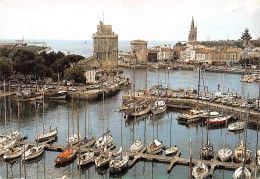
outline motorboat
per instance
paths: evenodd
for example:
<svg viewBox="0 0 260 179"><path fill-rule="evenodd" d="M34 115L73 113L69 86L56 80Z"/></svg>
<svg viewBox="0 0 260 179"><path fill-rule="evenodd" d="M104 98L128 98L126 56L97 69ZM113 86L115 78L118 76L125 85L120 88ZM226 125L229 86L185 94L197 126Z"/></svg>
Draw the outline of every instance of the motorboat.
<svg viewBox="0 0 260 179"><path fill-rule="evenodd" d="M223 117L220 117L212 118L208 120L206 120L206 124L210 125L211 126L216 126L225 125L225 123L229 121L232 117L233 116L227 116Z"/></svg>
<svg viewBox="0 0 260 179"><path fill-rule="evenodd" d="M194 123L202 121L200 120L206 117L208 113L206 111L202 110L191 110L187 113L185 113L178 116L177 116L176 120L177 119L179 123Z"/></svg>
<svg viewBox="0 0 260 179"><path fill-rule="evenodd" d="M76 155L77 150L74 150L70 149L68 150L67 150L64 152L58 155L55 160L54 159L56 165L57 165L61 164L60 165L70 161L74 159Z"/></svg>
<svg viewBox="0 0 260 179"><path fill-rule="evenodd" d="M192 175L197 179L199 179L206 178L209 174L208 166L201 162L200 162L194 166L192 170Z"/></svg>

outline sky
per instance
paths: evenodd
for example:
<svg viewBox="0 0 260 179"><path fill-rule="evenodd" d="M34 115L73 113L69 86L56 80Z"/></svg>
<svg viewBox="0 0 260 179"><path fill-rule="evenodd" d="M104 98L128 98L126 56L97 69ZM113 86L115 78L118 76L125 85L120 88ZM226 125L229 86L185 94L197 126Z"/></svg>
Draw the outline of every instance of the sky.
<svg viewBox="0 0 260 179"><path fill-rule="evenodd" d="M92 34L96 32L99 21L102 21L104 12L104 21L105 25L112 25L113 31L119 35L119 40L132 40L139 39L151 41L186 41L188 37L192 16L198 29L197 39L200 41L209 39L212 40L236 40L240 38L245 28L249 28L252 38L255 39L260 37L260 0L0 0L0 39L20 39L24 36L25 39L39 39L92 40Z"/></svg>

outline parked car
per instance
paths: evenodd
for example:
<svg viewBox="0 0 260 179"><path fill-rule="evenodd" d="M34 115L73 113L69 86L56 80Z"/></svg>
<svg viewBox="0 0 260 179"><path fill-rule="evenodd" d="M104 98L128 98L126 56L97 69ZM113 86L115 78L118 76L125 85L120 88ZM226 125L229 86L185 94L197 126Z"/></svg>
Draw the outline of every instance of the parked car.
<svg viewBox="0 0 260 179"><path fill-rule="evenodd" d="M248 108L252 109L256 107L256 105L254 104L248 104Z"/></svg>
<svg viewBox="0 0 260 179"><path fill-rule="evenodd" d="M232 106L235 107L239 107L239 103L235 101L235 102L232 103Z"/></svg>
<svg viewBox="0 0 260 179"><path fill-rule="evenodd" d="M246 108L247 107L247 103L243 103L240 105L242 108Z"/></svg>

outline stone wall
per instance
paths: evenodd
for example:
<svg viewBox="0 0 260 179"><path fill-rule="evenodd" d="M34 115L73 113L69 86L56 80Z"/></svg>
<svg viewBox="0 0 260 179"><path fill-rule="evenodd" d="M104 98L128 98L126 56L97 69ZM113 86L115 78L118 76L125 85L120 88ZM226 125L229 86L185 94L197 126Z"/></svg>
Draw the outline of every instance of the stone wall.
<svg viewBox="0 0 260 179"><path fill-rule="evenodd" d="M135 40L130 42L131 46L131 54L135 56L136 60L136 64L146 64L147 62L147 41L139 40Z"/></svg>

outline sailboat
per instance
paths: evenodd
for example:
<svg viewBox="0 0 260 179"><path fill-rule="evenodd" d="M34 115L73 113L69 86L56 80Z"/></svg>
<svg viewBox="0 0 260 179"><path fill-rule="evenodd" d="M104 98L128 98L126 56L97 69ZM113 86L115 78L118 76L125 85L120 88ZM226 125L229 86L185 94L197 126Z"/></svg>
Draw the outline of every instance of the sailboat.
<svg viewBox="0 0 260 179"><path fill-rule="evenodd" d="M159 82L159 71L158 73L158 89L157 102L156 100L154 104L151 108L151 112L152 110L153 115L160 114L166 111L167 107L164 101L159 101L159 87L160 89Z"/></svg>
<svg viewBox="0 0 260 179"><path fill-rule="evenodd" d="M40 145L39 147L38 143L37 141L36 146L34 146L25 151L24 155L22 155L22 160L26 160L25 161L33 159L39 156L44 153L44 146L46 145ZM36 101L35 99L35 103L36 119L36 137L37 135L37 108Z"/></svg>
<svg viewBox="0 0 260 179"><path fill-rule="evenodd" d="M176 146L171 146L171 134L172 120L172 116L171 114L171 118L170 131L170 147L168 149L167 148L165 152L166 156L171 156L176 155L176 154L178 151L178 147Z"/></svg>
<svg viewBox="0 0 260 179"><path fill-rule="evenodd" d="M156 139L154 139L154 115L153 118L153 137L152 141L147 147L147 153L150 154L157 154L161 152L162 150L162 142Z"/></svg>
<svg viewBox="0 0 260 179"><path fill-rule="evenodd" d="M44 126L44 92L43 94L43 118L42 116L43 120L43 132L37 135L35 138L36 141L39 142L47 140L53 137L56 137L58 133L57 128L57 127L54 129L50 128L52 127L50 126L49 130L46 131L46 128Z"/></svg>
<svg viewBox="0 0 260 179"><path fill-rule="evenodd" d="M124 169L128 168L128 166L129 156L127 152L123 152L122 149L122 128L123 112L121 115L121 146L119 152L117 152L115 156L112 156L112 158L109 163L109 171L112 173L122 172Z"/></svg>
<svg viewBox="0 0 260 179"><path fill-rule="evenodd" d="M104 93L104 84L103 86L103 133L101 137L96 140L96 148L103 148L111 146L113 143L113 138L111 133L109 136L110 131L108 129L106 133L104 133L104 96L105 98Z"/></svg>
<svg viewBox="0 0 260 179"><path fill-rule="evenodd" d="M205 178L209 175L208 166L201 162L200 162L194 166L192 171L192 175L197 179L200 179Z"/></svg>
<svg viewBox="0 0 260 179"><path fill-rule="evenodd" d="M71 146L76 144L77 142L82 140L82 135L80 132L78 136L78 134L74 132L74 128L73 113L73 93L72 95L72 135L67 138L67 141L70 146L71 144Z"/></svg>
<svg viewBox="0 0 260 179"><path fill-rule="evenodd" d="M246 179L250 179L251 177L251 173L245 166L244 170L243 167L238 167L240 168L236 169L232 176L232 179L242 179L240 178Z"/></svg>
<svg viewBox="0 0 260 179"><path fill-rule="evenodd" d="M90 121L89 123L90 118L89 107L88 110L88 134L86 134L86 107L85 110L85 137L82 139L81 144L87 144L88 147L92 146L96 141L96 138L93 136L92 135L89 131L89 127L90 129L89 125Z"/></svg>
<svg viewBox="0 0 260 179"><path fill-rule="evenodd" d="M76 155L77 150L70 149L69 147L70 147L69 143L67 143L68 147L67 150L62 153L58 155L54 161L56 165L61 165L74 159ZM69 136L69 112L68 114L68 138Z"/></svg>
<svg viewBox="0 0 260 179"><path fill-rule="evenodd" d="M200 152L201 157L204 159L208 160L213 158L214 156L213 146L210 144L208 137L209 124L207 124L207 140L205 146L203 147L202 148ZM209 120L210 103L209 104L208 118Z"/></svg>
<svg viewBox="0 0 260 179"><path fill-rule="evenodd" d="M90 163L94 162L94 152L95 151L91 150L86 152L81 152L80 155L81 156L77 158L77 164L80 165L86 165ZM93 145L94 141L95 143L95 139L94 137L90 138L89 137L89 131L88 132L88 135L86 135L86 107L85 110L85 136L86 136L82 141L84 140L85 142L83 143L89 144L89 146ZM88 111L88 130L89 130L89 110Z"/></svg>
<svg viewBox="0 0 260 179"><path fill-rule="evenodd" d="M105 134L104 131L104 96L104 84L103 87L103 133L101 137L96 140L96 148L101 149L100 152L99 156L95 158L95 164L96 168L105 167L109 166L109 163L111 159L109 155L106 152L107 147L108 147L113 144L113 138L111 134L109 136L110 131L108 130Z"/></svg>
<svg viewBox="0 0 260 179"><path fill-rule="evenodd" d="M219 159L223 162L230 160L230 159L232 155L232 150L228 148L227 149L226 143L227 127L227 122L229 121L225 120L225 134L224 147L218 151L218 155L217 153ZM223 74L223 94L224 92L224 72ZM222 101L222 115L223 113L223 99Z"/></svg>
<svg viewBox="0 0 260 179"><path fill-rule="evenodd" d="M142 150L143 146L143 144L141 140L139 139L140 140L136 140L136 115L135 117L135 124L134 125L135 129L134 130L135 134L135 138L134 142L130 147L130 151L133 153L137 153ZM136 102L135 103L136 105Z"/></svg>
<svg viewBox="0 0 260 179"><path fill-rule="evenodd" d="M24 152L25 151L27 150L28 146L29 145L25 144L22 146L20 143L20 134L19 136L19 143L18 147L13 148L15 147L8 148L4 155L3 156L4 160L8 160L16 158L21 156ZM18 101L18 131L20 131L19 126L19 98Z"/></svg>

